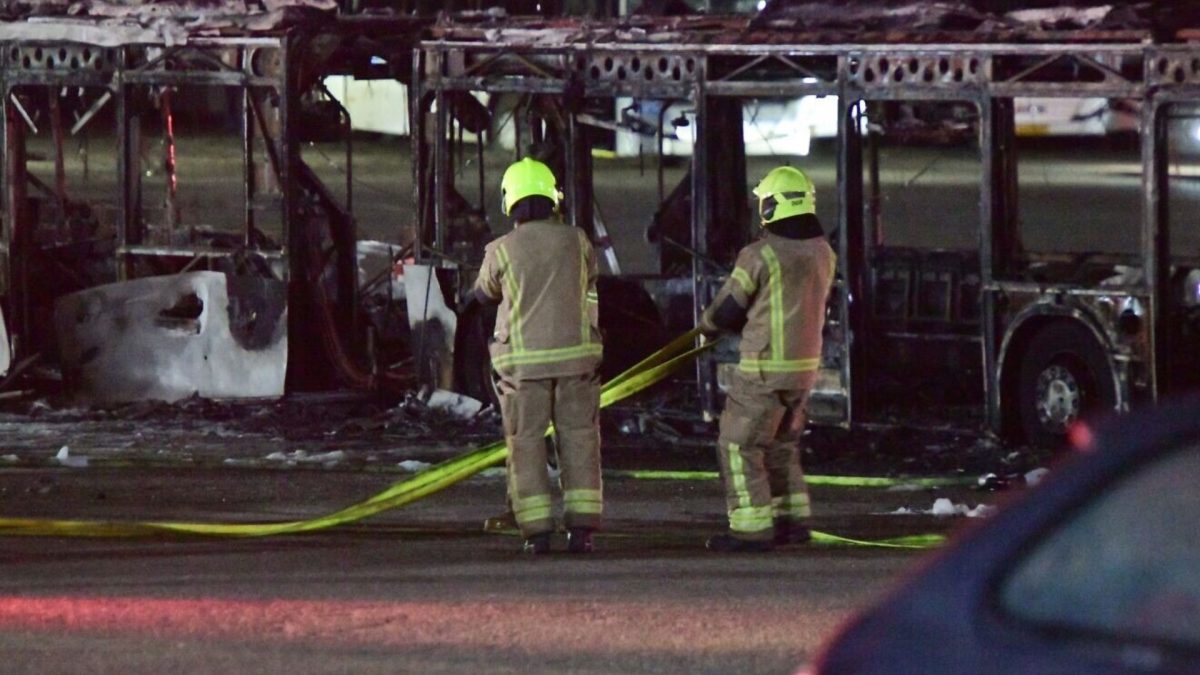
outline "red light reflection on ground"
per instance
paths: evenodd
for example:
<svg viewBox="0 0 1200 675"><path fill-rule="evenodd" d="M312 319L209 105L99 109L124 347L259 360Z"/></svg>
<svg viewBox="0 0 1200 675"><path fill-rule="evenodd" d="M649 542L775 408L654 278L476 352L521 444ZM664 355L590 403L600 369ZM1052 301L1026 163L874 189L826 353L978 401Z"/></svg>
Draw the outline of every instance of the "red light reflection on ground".
<svg viewBox="0 0 1200 675"><path fill-rule="evenodd" d="M798 635L793 608L749 606L731 612L728 602L648 603L624 601L579 601L555 599L491 600L476 602L373 602L353 600L253 600L210 598L178 599L140 597L0 596L0 630L92 633L178 639L226 639L242 642L280 642L309 641L327 644L363 644L387 646L454 645L478 647L515 647L533 651L561 651L563 643L614 653L651 651L662 654L688 654L756 650L795 653L796 646L816 637ZM806 626L824 634L835 625L841 614L836 612Z"/></svg>

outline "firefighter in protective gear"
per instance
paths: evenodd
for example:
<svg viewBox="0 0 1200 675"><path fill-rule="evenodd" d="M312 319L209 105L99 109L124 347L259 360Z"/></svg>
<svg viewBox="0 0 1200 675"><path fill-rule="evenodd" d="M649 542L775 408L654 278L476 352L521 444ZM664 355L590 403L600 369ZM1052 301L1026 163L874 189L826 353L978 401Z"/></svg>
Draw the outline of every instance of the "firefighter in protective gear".
<svg viewBox="0 0 1200 675"><path fill-rule="evenodd" d="M473 294L478 302L499 302L491 350L492 365L499 375L500 403L509 455L507 465L509 500L528 553L547 553L555 525L545 439L546 428L553 422L557 442L569 552L587 553L592 550L592 533L600 524L602 509L599 419L600 388L598 370L602 354L596 289L597 257L584 231L563 223L557 214L560 197L554 175L545 164L527 157L511 165L504 174L501 187L503 212L515 222L514 230L488 244Z"/></svg>
<svg viewBox="0 0 1200 675"><path fill-rule="evenodd" d="M701 317L700 330L709 335L724 331L741 333L740 360L732 377L720 423L718 454L726 495L729 532L708 539L707 548L718 551L767 551L777 544L802 543L812 537L804 522L810 514L809 494L799 461L799 447L806 420L806 404L820 365L825 308L837 261L816 216L816 196L812 181L799 169L783 166L770 171L752 192L758 197L763 236L740 251L733 272Z"/></svg>

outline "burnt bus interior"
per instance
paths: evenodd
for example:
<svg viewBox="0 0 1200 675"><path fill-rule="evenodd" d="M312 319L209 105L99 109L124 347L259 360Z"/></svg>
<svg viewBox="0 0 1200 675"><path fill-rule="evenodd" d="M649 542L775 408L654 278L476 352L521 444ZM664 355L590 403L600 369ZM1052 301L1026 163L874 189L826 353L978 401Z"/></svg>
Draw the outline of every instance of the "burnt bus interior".
<svg viewBox="0 0 1200 675"><path fill-rule="evenodd" d="M112 282L206 270L223 272L229 280L231 333L247 349L259 349L286 322L288 335L287 389L398 388L412 384L411 378L381 370L372 362L369 307L360 309L352 180L353 148L349 115L326 90L323 78L336 74L369 79L410 72L411 44L427 20L386 19L370 21L348 19L331 23L295 21L272 30L218 38L194 37L179 45L132 43L104 46L58 41L7 43L3 51L5 207L0 262L4 308L16 364L6 384L38 365L55 363L54 301L66 294ZM185 327L199 316L204 303L190 296L165 312L159 322ZM319 140L331 148L314 157L311 147Z"/></svg>
<svg viewBox="0 0 1200 675"><path fill-rule="evenodd" d="M286 90L279 56L285 44L282 40L230 39L175 48L132 46L106 48L73 44L6 44L4 65L6 240L8 315L20 356L29 356L54 343L49 315L58 296L102 283L193 269L207 269L287 283L285 243L291 220L284 215L277 178L255 181L255 152L287 157L287 149L278 140ZM256 309L264 322L279 320L285 305L282 288L263 289L245 300L266 303ZM252 109L261 110L262 129L241 121ZM233 121L232 128L208 123L213 116ZM181 317L196 309L180 306Z"/></svg>
<svg viewBox="0 0 1200 675"><path fill-rule="evenodd" d="M872 377L863 412L865 420L881 424L895 417L934 424L981 422L983 365L980 326L979 188L981 169L978 108L968 102L948 101L874 100L859 104L861 136L862 243L869 272L865 367ZM937 189L951 176L961 182L956 190ZM932 218L937 213L954 214L951 218Z"/></svg>

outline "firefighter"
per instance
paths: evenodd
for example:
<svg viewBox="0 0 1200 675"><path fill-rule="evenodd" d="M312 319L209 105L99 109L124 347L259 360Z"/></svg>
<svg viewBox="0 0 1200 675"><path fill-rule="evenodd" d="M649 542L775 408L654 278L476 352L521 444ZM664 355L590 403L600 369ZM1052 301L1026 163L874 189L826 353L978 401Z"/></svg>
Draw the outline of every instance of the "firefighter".
<svg viewBox="0 0 1200 675"><path fill-rule="evenodd" d="M810 514L809 495L799 460L799 447L806 420L805 406L815 381L820 360L825 307L837 261L815 214L816 198L813 182L801 170L783 165L769 172L752 192L758 199L763 235L740 251L733 271L701 318L700 328L706 335L740 331L740 361L732 376L720 422L718 457L725 490L729 532L708 539L709 550L732 552L768 551L776 544L803 543L812 537L804 521Z"/></svg>
<svg viewBox="0 0 1200 675"><path fill-rule="evenodd" d="M602 508L599 420L599 367L602 355L596 288L598 269L595 253L584 231L563 223L558 214L560 195L552 171L543 163L527 157L509 166L501 183L502 211L514 221L514 230L486 245L483 263L472 296L474 301L499 303L495 330L490 349L493 367L499 375L500 405L509 452L507 466L509 500L524 541L523 550L533 554L548 553L554 523L550 480L547 469L546 428L553 423L557 440L565 525L568 530L568 552L591 553L593 531L599 526Z"/></svg>

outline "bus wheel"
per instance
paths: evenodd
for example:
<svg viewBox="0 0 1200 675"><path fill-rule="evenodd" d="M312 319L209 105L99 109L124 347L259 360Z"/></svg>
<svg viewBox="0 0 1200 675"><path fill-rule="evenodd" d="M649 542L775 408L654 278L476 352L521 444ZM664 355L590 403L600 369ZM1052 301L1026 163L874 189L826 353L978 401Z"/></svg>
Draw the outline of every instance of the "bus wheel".
<svg viewBox="0 0 1200 675"><path fill-rule="evenodd" d="M1067 322L1056 322L1042 329L1033 337L1024 353L1020 368L1017 399L1021 424L1026 441L1035 447L1056 448L1064 445L1069 428L1078 420L1095 411L1112 410L1116 399L1111 369L1104 351L1090 332L1078 324Z"/></svg>

